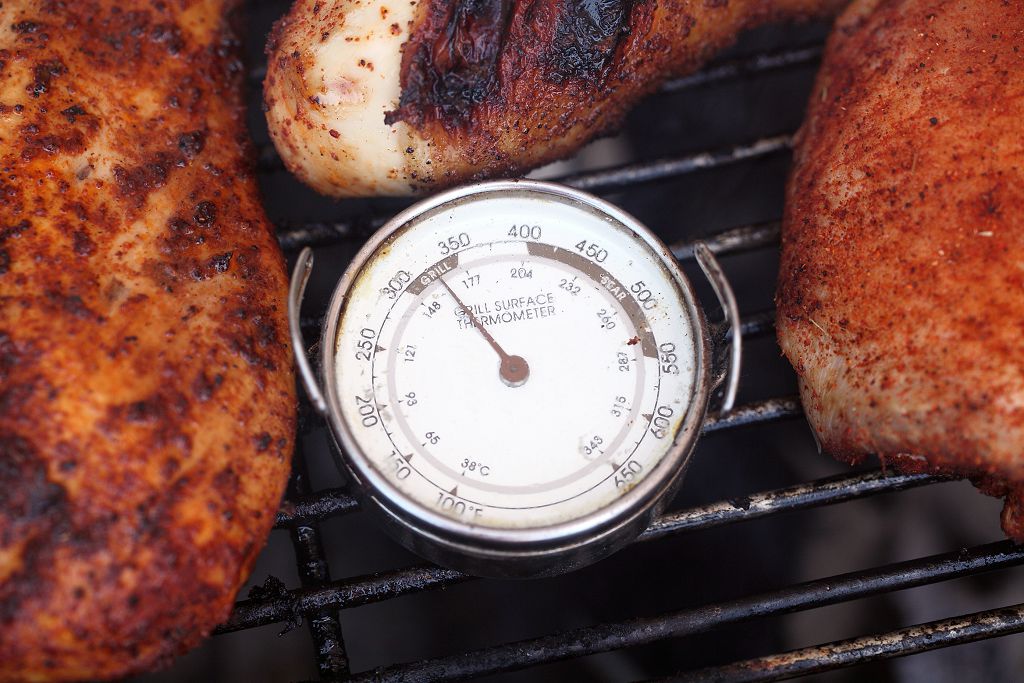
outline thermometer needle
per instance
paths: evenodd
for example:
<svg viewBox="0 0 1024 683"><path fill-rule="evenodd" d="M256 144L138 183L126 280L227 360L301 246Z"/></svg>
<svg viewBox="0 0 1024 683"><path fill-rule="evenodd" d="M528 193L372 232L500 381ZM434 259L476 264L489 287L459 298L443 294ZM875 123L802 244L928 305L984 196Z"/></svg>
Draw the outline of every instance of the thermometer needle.
<svg viewBox="0 0 1024 683"><path fill-rule="evenodd" d="M497 342L489 332L481 323L474 313L459 297L443 278L438 278L457 304L469 318L471 323L480 333L500 358L499 376L506 385L512 387L518 387L525 383L529 375L529 367L527 362L523 357L516 355L509 355Z"/></svg>

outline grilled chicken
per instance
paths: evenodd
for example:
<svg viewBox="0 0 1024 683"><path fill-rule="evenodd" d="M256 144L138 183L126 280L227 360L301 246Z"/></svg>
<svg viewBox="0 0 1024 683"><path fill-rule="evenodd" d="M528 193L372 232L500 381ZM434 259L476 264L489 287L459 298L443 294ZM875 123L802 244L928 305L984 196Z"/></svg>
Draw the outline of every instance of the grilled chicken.
<svg viewBox="0 0 1024 683"><path fill-rule="evenodd" d="M286 330L286 280L283 260L260 205L248 157L237 48L230 22L234 0L151 2L140 0L7 0L0 7L0 555L0 680L69 680L117 678L161 664L195 644L225 618L271 527L287 476L294 429L294 386Z"/></svg>
<svg viewBox="0 0 1024 683"><path fill-rule="evenodd" d="M1024 541L1024 256L1024 4L1015 0L859 0L842 16L830 40L805 123L798 140L784 220L782 262L777 300L779 342L798 373L804 408L824 450L853 463L873 452L898 470L936 472L971 478L990 494L1006 496L1002 527L1015 540Z"/></svg>
<svg viewBox="0 0 1024 683"><path fill-rule="evenodd" d="M631 106L670 76L693 70L744 29L772 20L821 16L837 11L847 0L470 0L297 0L269 38L265 102L271 136L288 169L320 192L336 196L414 193L495 175L515 174L569 155L594 137L613 131Z"/></svg>

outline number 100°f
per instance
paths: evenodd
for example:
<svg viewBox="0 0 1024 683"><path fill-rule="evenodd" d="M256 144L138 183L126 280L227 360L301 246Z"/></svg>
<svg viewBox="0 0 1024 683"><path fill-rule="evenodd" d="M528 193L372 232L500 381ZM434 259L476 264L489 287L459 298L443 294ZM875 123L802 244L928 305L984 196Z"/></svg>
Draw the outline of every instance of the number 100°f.
<svg viewBox="0 0 1024 683"><path fill-rule="evenodd" d="M482 509L458 499L444 492L439 492L438 497L435 503L442 511L459 516L463 516L468 513L476 517L482 513Z"/></svg>

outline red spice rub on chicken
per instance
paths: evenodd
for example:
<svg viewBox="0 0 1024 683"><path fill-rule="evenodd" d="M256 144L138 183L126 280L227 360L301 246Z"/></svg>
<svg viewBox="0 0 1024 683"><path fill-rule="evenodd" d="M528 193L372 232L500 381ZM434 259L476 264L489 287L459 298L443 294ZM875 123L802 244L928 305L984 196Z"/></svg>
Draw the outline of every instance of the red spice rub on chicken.
<svg viewBox="0 0 1024 683"><path fill-rule="evenodd" d="M797 146L784 221L782 261L777 299L779 342L798 373L804 407L825 451L853 463L872 453L902 471L940 472L971 478L988 493L1006 497L1002 526L1011 537L1024 542L1024 281L1024 4L1015 0L859 0L842 16L831 38Z"/></svg>
<svg viewBox="0 0 1024 683"><path fill-rule="evenodd" d="M0 680L84 680L118 678L162 664L198 642L226 617L269 531L287 479L294 432L294 389L286 323L286 278L282 256L258 200L250 165L235 39L228 20L237 3L226 0L151 2L138 0L12 1L0 5L0 596Z"/></svg>

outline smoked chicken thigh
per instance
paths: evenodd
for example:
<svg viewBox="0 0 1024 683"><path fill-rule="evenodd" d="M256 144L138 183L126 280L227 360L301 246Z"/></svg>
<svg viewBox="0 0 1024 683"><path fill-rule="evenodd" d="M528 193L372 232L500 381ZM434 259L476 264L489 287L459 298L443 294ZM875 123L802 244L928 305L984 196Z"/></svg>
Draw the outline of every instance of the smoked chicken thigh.
<svg viewBox="0 0 1024 683"><path fill-rule="evenodd" d="M277 25L269 41L265 101L271 136L288 169L320 192L334 196L397 195L424 192L494 175L514 175L569 155L596 136L613 132L632 105L668 78L695 69L744 30L769 21L830 15L846 4L844 0L492 0L299 0Z"/></svg>
<svg viewBox="0 0 1024 683"><path fill-rule="evenodd" d="M1015 540L1024 541L1024 240L1024 4L1016 0L858 0L844 13L833 32L797 145L784 219L781 272L777 297L779 342L798 373L804 408L824 450L853 463L872 453L902 471L931 471L969 477L989 493L1006 497L1002 526Z"/></svg>

